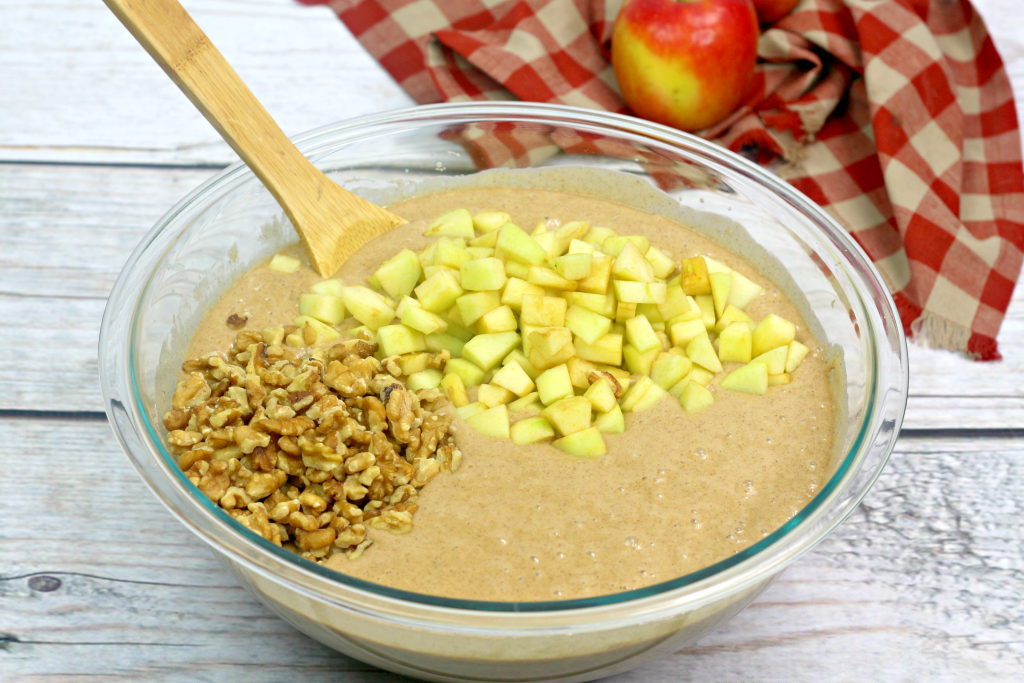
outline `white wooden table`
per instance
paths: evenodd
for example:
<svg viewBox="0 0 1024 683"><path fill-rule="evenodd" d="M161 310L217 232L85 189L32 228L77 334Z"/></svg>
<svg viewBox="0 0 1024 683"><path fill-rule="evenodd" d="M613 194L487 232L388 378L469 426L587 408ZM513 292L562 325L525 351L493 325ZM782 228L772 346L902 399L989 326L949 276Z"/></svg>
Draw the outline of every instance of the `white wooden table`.
<svg viewBox="0 0 1024 683"><path fill-rule="evenodd" d="M0 681L278 681L384 681L398 678L340 656L290 628L242 591L205 548L161 507L128 464L106 424L97 384L96 337L106 295L135 243L168 207L234 158L233 154L98 0L0 0L0 349L0 512ZM618 681L1024 681L1024 295L1019 287L1000 337L1004 362L977 365L943 352L911 349L911 395L904 431L889 465L858 511L833 536L787 571L754 605L700 644L620 677ZM289 0L185 0L185 5L289 134L364 114L413 104L324 7L304 8ZM1018 110L1024 111L1024 18L1016 0L977 0L1017 87Z"/></svg>

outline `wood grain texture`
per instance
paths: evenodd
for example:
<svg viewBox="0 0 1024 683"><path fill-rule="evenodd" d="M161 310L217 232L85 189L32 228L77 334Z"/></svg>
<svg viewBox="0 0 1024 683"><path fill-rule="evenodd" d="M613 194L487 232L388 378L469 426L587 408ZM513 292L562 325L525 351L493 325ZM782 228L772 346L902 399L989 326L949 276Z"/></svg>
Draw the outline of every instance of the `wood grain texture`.
<svg viewBox="0 0 1024 683"><path fill-rule="evenodd" d="M210 170L0 164L0 320L9 321L6 332L26 360L25 366L0 365L0 386L13 388L0 394L0 409L30 409L51 401L53 387L60 385L63 410L102 411L96 376L96 341L105 298L133 248L159 217L194 187L214 173ZM1024 288L1018 287L999 339L1005 360L995 363L973 363L950 353L911 346L911 396L905 427L917 429L952 428L1024 428Z"/></svg>
<svg viewBox="0 0 1024 683"><path fill-rule="evenodd" d="M795 564L750 608L698 645L611 680L657 682L680 681L1008 681L1024 667L1024 559L1020 551L1024 536L1019 520L1024 513L1024 450L1013 438L934 440L905 437L865 503L827 540ZM0 462L19 462L19 477L0 477L0 497L9 516L0 534L0 680L11 683L33 680L271 681L287 674L309 682L399 680L329 651L280 622L235 583L204 546L167 513L132 470L103 421L0 420L0 433L17 436L17 444L0 438Z"/></svg>

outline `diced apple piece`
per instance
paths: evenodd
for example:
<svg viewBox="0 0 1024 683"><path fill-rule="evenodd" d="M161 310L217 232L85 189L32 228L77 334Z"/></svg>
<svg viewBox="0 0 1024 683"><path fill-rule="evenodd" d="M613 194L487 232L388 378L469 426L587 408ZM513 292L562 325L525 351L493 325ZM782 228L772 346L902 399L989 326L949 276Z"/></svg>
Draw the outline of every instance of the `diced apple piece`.
<svg viewBox="0 0 1024 683"><path fill-rule="evenodd" d="M509 403L516 398L515 394L507 389L490 383L485 383L478 386L478 401L482 403L489 408Z"/></svg>
<svg viewBox="0 0 1024 683"><path fill-rule="evenodd" d="M636 315L637 304L619 301L616 305L616 310L615 319L616 323L624 324L628 320Z"/></svg>
<svg viewBox="0 0 1024 683"><path fill-rule="evenodd" d="M691 304L691 300L683 291L680 286L666 287L666 299L664 303L656 305L663 321L668 321L678 316L694 312L695 305Z"/></svg>
<svg viewBox="0 0 1024 683"><path fill-rule="evenodd" d="M469 246L465 250L470 253L474 261L490 258L492 258L495 252L493 248L478 247L474 246ZM500 264L502 261L498 260Z"/></svg>
<svg viewBox="0 0 1024 683"><path fill-rule="evenodd" d="M499 290L506 285L507 279L503 263L497 259L492 257L478 259L461 264L461 286L464 290L473 291L484 291Z"/></svg>
<svg viewBox="0 0 1024 683"><path fill-rule="evenodd" d="M567 254L590 254L592 257L598 250L592 245L578 239L574 239L570 242Z"/></svg>
<svg viewBox="0 0 1024 683"><path fill-rule="evenodd" d="M633 374L649 376L654 362L660 352L660 348L654 348L642 353L638 351L630 344L623 345L623 356L624 362L628 370Z"/></svg>
<svg viewBox="0 0 1024 683"><path fill-rule="evenodd" d="M724 362L730 362L749 363L751 359L751 333L748 324L742 321L732 323L722 331L718 338L718 358Z"/></svg>
<svg viewBox="0 0 1024 683"><path fill-rule="evenodd" d="M557 228L554 233L563 254L564 254L573 240L581 238L589 232L590 226L589 221L571 221Z"/></svg>
<svg viewBox="0 0 1024 683"><path fill-rule="evenodd" d="M550 260L550 265L554 272L563 278L569 280L582 280L588 276L593 258L590 254L567 254Z"/></svg>
<svg viewBox="0 0 1024 683"><path fill-rule="evenodd" d="M800 364L808 354L809 350L806 346L799 342L794 340L789 344L785 368L785 373L792 373Z"/></svg>
<svg viewBox="0 0 1024 683"><path fill-rule="evenodd" d="M472 216L472 224L475 229L485 234L495 232L505 224L511 222L511 217L508 213L492 211L482 211Z"/></svg>
<svg viewBox="0 0 1024 683"><path fill-rule="evenodd" d="M685 411L689 413L695 412L708 407L714 403L714 395L705 387L693 381L689 381L679 396L679 400L680 404Z"/></svg>
<svg viewBox="0 0 1024 683"><path fill-rule="evenodd" d="M482 413L488 409L481 402L475 402L456 408L456 413L461 420L466 420L475 415Z"/></svg>
<svg viewBox="0 0 1024 683"><path fill-rule="evenodd" d="M541 413L553 426L559 434L566 436L590 428L591 424L591 403L587 398L572 396L557 401L551 404Z"/></svg>
<svg viewBox="0 0 1024 683"><path fill-rule="evenodd" d="M593 226L589 230L582 239L583 242L595 245L601 245L607 238L616 236L616 233L612 230L608 228Z"/></svg>
<svg viewBox="0 0 1024 683"><path fill-rule="evenodd" d="M497 244L497 248L501 249L510 259L524 264L537 266L543 263L547 258L547 251L531 237L512 223L506 223L500 228Z"/></svg>
<svg viewBox="0 0 1024 683"><path fill-rule="evenodd" d="M349 314L361 323L371 329L376 329L389 323L395 318L395 311L380 294L366 287L360 286L352 286L343 288L341 297Z"/></svg>
<svg viewBox="0 0 1024 683"><path fill-rule="evenodd" d="M607 364L595 364L595 368L599 371L603 372L607 372L615 378L624 389L630 385L631 381L631 376L628 370L615 366Z"/></svg>
<svg viewBox="0 0 1024 683"><path fill-rule="evenodd" d="M515 331L518 327L518 323L513 312L509 306L503 305L485 314L477 323L477 328L479 332L485 334L511 331Z"/></svg>
<svg viewBox="0 0 1024 683"><path fill-rule="evenodd" d="M292 346L313 345L340 338L341 334L335 329L316 319L309 316L298 316L293 321L294 324L301 328L298 334L301 344L288 344ZM306 327L310 330L307 334Z"/></svg>
<svg viewBox="0 0 1024 683"><path fill-rule="evenodd" d="M520 420L510 426L510 435L513 442L518 445L525 445L542 441L553 438L555 434L554 430L546 418L540 416L536 416Z"/></svg>
<svg viewBox="0 0 1024 683"><path fill-rule="evenodd" d="M728 303L735 306L740 309L743 309L762 293L763 288L744 276L732 270L732 275L733 279L728 298Z"/></svg>
<svg viewBox="0 0 1024 683"><path fill-rule="evenodd" d="M463 248L446 239L438 240L433 257L435 266L446 266L459 271L462 263L472 260L472 255Z"/></svg>
<svg viewBox="0 0 1024 683"><path fill-rule="evenodd" d="M381 265L374 274L383 291L396 300L409 295L415 287L421 276L421 265L415 253L408 249L403 249L395 256Z"/></svg>
<svg viewBox="0 0 1024 683"><path fill-rule="evenodd" d="M603 457L606 453L606 446L599 430L595 426L591 428L563 437L554 441L552 445L564 452L579 457Z"/></svg>
<svg viewBox="0 0 1024 683"><path fill-rule="evenodd" d="M541 402L546 405L550 405L562 399L574 396L574 391L567 367L563 364L551 368L543 372L537 377L536 384Z"/></svg>
<svg viewBox="0 0 1024 683"><path fill-rule="evenodd" d="M689 374L685 377L683 381L693 381L705 387L709 386L714 377L714 374L705 369L697 367L694 367Z"/></svg>
<svg viewBox="0 0 1024 683"><path fill-rule="evenodd" d="M426 334L442 333L446 331L448 327L448 322L443 318L435 313L426 310L418 306L406 306L400 316L402 324Z"/></svg>
<svg viewBox="0 0 1024 683"><path fill-rule="evenodd" d="M712 294L706 295L698 295L693 297L701 312L701 318L706 328L709 332L714 330L717 318L714 306Z"/></svg>
<svg viewBox="0 0 1024 683"><path fill-rule="evenodd" d="M617 280L648 283L654 281L654 269L651 263L646 260L633 243L627 241L615 260L612 270L612 277Z"/></svg>
<svg viewBox="0 0 1024 683"><path fill-rule="evenodd" d="M532 331L529 335L531 349L536 349L543 358L551 357L565 346L572 343L572 333L568 328L562 327L543 327Z"/></svg>
<svg viewBox="0 0 1024 683"><path fill-rule="evenodd" d="M675 262L662 251L654 247L650 247L644 257L653 267L655 277L662 279L667 278L676 268Z"/></svg>
<svg viewBox="0 0 1024 683"><path fill-rule="evenodd" d="M462 321L467 325L472 325L487 313L500 307L500 294L496 291L480 291L462 295L455 301Z"/></svg>
<svg viewBox="0 0 1024 683"><path fill-rule="evenodd" d="M424 352L416 352L403 355L400 357L399 362L401 368L402 374L408 376L424 370L429 367L430 353Z"/></svg>
<svg viewBox="0 0 1024 683"><path fill-rule="evenodd" d="M571 305L577 305L594 312L610 320L616 318L617 303L613 294L597 294L581 292L577 291L566 295L571 296L571 300L567 299Z"/></svg>
<svg viewBox="0 0 1024 683"><path fill-rule="evenodd" d="M697 319L674 324L670 329L671 340L673 345L682 348L686 348L689 343L697 336L702 335L707 336L707 331L702 320Z"/></svg>
<svg viewBox="0 0 1024 683"><path fill-rule="evenodd" d="M637 316L643 315L647 318L648 322L652 324L664 322L664 319L661 315L657 304L637 304L636 313Z"/></svg>
<svg viewBox="0 0 1024 683"><path fill-rule="evenodd" d="M706 264L709 274L717 272L724 273L731 273L732 269L728 266L708 256L702 256Z"/></svg>
<svg viewBox="0 0 1024 683"><path fill-rule="evenodd" d="M340 297L330 295L314 294L304 294L300 296L299 311L301 315L309 316L327 324L333 325L341 323L347 317L343 301Z"/></svg>
<svg viewBox="0 0 1024 683"><path fill-rule="evenodd" d="M441 313L449 309L464 292L454 275L451 271L441 269L427 277L425 281L419 284L415 289L416 296L423 308L432 312Z"/></svg>
<svg viewBox="0 0 1024 683"><path fill-rule="evenodd" d="M571 332L588 343L592 344L609 332L612 324L611 320L579 305L573 304L565 314L565 324Z"/></svg>
<svg viewBox="0 0 1024 683"><path fill-rule="evenodd" d="M594 364L580 358L575 353L575 348L571 347L573 355L564 361L568 369L571 382L574 388L581 389L587 389L591 384L589 377L590 372L596 369Z"/></svg>
<svg viewBox="0 0 1024 683"><path fill-rule="evenodd" d="M532 392L535 387L534 383L519 364L518 362L512 361L501 368L492 379L491 383L497 386L507 389L517 396L522 397Z"/></svg>
<svg viewBox="0 0 1024 683"><path fill-rule="evenodd" d="M409 296L403 296L395 309L396 316L400 319L410 307L417 308L422 308L420 302Z"/></svg>
<svg viewBox="0 0 1024 683"><path fill-rule="evenodd" d="M605 240L602 244L602 251L607 254L617 258L628 242L634 245L642 256L646 254L650 247L650 242L646 237L640 236L614 236Z"/></svg>
<svg viewBox="0 0 1024 683"><path fill-rule="evenodd" d="M561 364L567 363L569 359L575 356L575 347L570 343L560 348L551 355L544 355L536 348L531 348L529 355L530 364L538 371L543 371Z"/></svg>
<svg viewBox="0 0 1024 683"><path fill-rule="evenodd" d="M420 263L422 269L434 264L434 251L436 250L437 242L431 242L419 252L417 253L417 257Z"/></svg>
<svg viewBox="0 0 1024 683"><path fill-rule="evenodd" d="M646 376L642 376L637 382L624 392L620 400L620 407L623 412L631 412L634 407L651 387L656 386L650 378Z"/></svg>
<svg viewBox="0 0 1024 683"><path fill-rule="evenodd" d="M594 425L601 433L623 433L625 430L625 422L623 414L619 406L616 403L612 409L606 413L598 414L594 419Z"/></svg>
<svg viewBox="0 0 1024 683"><path fill-rule="evenodd" d="M506 275L510 278L516 278L525 281L528 277L531 266L527 264L520 263L510 259L504 260ZM500 258L496 252L495 258Z"/></svg>
<svg viewBox="0 0 1024 683"><path fill-rule="evenodd" d="M787 346L794 340L796 328L794 324L775 314L769 314L756 327L752 336L752 355L756 357L772 349L782 346Z"/></svg>
<svg viewBox="0 0 1024 683"><path fill-rule="evenodd" d="M631 412L640 412L648 409L652 407L664 397L668 395L668 392L657 384L652 384L633 405Z"/></svg>
<svg viewBox="0 0 1024 683"><path fill-rule="evenodd" d="M695 257L691 258L683 259L681 275L682 275L681 285L685 293L690 296L711 295L712 293L707 265L703 257Z"/></svg>
<svg viewBox="0 0 1024 683"><path fill-rule="evenodd" d="M456 358L460 357L465 343L458 338L444 333L435 333L425 335L425 340L427 351L434 353L444 350L448 351L452 358Z"/></svg>
<svg viewBox="0 0 1024 683"><path fill-rule="evenodd" d="M455 209L435 219L428 227L424 233L425 236L443 235L453 237L460 237L471 240L474 236L472 215L465 209Z"/></svg>
<svg viewBox="0 0 1024 683"><path fill-rule="evenodd" d="M723 368L717 355L716 354L706 331L691 340L686 348L687 357L694 363L715 373L721 372Z"/></svg>
<svg viewBox="0 0 1024 683"><path fill-rule="evenodd" d="M343 289L344 285L340 279L325 279L310 286L311 293L340 297Z"/></svg>
<svg viewBox="0 0 1024 683"><path fill-rule="evenodd" d="M529 362L527 356L518 348L512 350L502 361L502 365L506 365L511 362L515 361L534 382L540 374Z"/></svg>
<svg viewBox="0 0 1024 683"><path fill-rule="evenodd" d="M465 387L471 387L480 385L483 382L485 371L470 361L460 358L453 358L447 361L444 371L444 375L455 374L460 377Z"/></svg>
<svg viewBox="0 0 1024 683"><path fill-rule="evenodd" d="M591 403L594 411L600 413L606 413L612 410L618 406L611 383L607 377L602 377L588 387L584 395Z"/></svg>
<svg viewBox="0 0 1024 683"><path fill-rule="evenodd" d="M788 353L788 346L781 346L766 352L752 359L749 364L762 364L766 366L768 375L777 375L785 372Z"/></svg>
<svg viewBox="0 0 1024 683"><path fill-rule="evenodd" d="M532 325L548 327L564 327L567 307L566 299L559 297L536 296L529 294L522 294L522 311L520 317L521 323Z"/></svg>
<svg viewBox="0 0 1024 683"><path fill-rule="evenodd" d="M462 353L462 359L470 361L486 372L498 365L503 358L514 348L519 345L521 339L519 334L515 332L502 332L504 333L486 334L478 335L465 344Z"/></svg>
<svg viewBox="0 0 1024 683"><path fill-rule="evenodd" d="M640 314L628 320L625 323L627 341L631 345L640 353L645 353L655 348L660 348L661 344L645 314Z"/></svg>
<svg viewBox="0 0 1024 683"><path fill-rule="evenodd" d="M588 344L582 339L577 337L573 342L577 355L584 360L618 366L622 363L623 334L609 333L592 344Z"/></svg>
<svg viewBox="0 0 1024 683"><path fill-rule="evenodd" d="M613 285L615 295L620 302L635 303L639 304L643 303L656 304L665 303L667 290L665 283L655 282L646 283L626 281L615 279Z"/></svg>
<svg viewBox="0 0 1024 683"><path fill-rule="evenodd" d="M589 275L580 281L577 291L586 293L599 294L606 294L608 291L614 259L600 254L594 254Z"/></svg>
<svg viewBox="0 0 1024 683"><path fill-rule="evenodd" d="M415 391L421 389L436 388L439 386L443 376L441 371L433 368L430 368L413 374L406 379L406 387L411 391Z"/></svg>
<svg viewBox="0 0 1024 683"><path fill-rule="evenodd" d="M467 250L469 247L480 248L486 248L495 249L497 244L498 232L494 231L469 240ZM492 251L492 255L495 255Z"/></svg>
<svg viewBox="0 0 1024 683"><path fill-rule="evenodd" d="M281 254L276 254L271 260L268 267L271 271L287 274L294 273L301 265L301 261L297 259Z"/></svg>
<svg viewBox="0 0 1024 683"><path fill-rule="evenodd" d="M739 392L760 395L764 395L768 386L768 369L766 365L761 363L752 363L736 369L725 376L721 382L721 387L727 389Z"/></svg>
<svg viewBox="0 0 1024 683"><path fill-rule="evenodd" d="M778 375L768 375L768 387L775 386L784 385L790 383L791 379L790 375L787 373L783 373Z"/></svg>
<svg viewBox="0 0 1024 683"><path fill-rule="evenodd" d="M514 312L519 313L522 309L522 296L527 295L538 297L545 297L545 290L541 287L529 283L524 280L517 277L512 277L508 279L501 296L501 303L510 307Z"/></svg>
<svg viewBox="0 0 1024 683"><path fill-rule="evenodd" d="M477 432L482 435L497 438L510 438L510 428L507 407L503 403L465 419L467 424Z"/></svg>
<svg viewBox="0 0 1024 683"><path fill-rule="evenodd" d="M426 350L426 344L424 336L421 332L405 325L404 324L381 326L377 331L377 338L380 349L384 357L406 354Z"/></svg>
<svg viewBox="0 0 1024 683"><path fill-rule="evenodd" d="M456 408L460 408L469 404L468 393L459 375L455 374L444 375L439 385L446 393Z"/></svg>
<svg viewBox="0 0 1024 683"><path fill-rule="evenodd" d="M544 288L549 289L568 291L575 291L578 287L579 283L574 280L568 280L558 275L555 271L539 266L532 266L529 271L527 277L528 282Z"/></svg>
<svg viewBox="0 0 1024 683"><path fill-rule="evenodd" d="M665 354L654 361L650 375L652 381L665 390L669 390L681 381L692 369L692 361L683 356Z"/></svg>
<svg viewBox="0 0 1024 683"><path fill-rule="evenodd" d="M714 331L719 334L733 322L743 322L747 323L751 322L751 318L744 312L732 304L727 305L715 326Z"/></svg>
<svg viewBox="0 0 1024 683"><path fill-rule="evenodd" d="M539 393L535 391L529 393L514 401L508 404L508 407L511 412L524 412L534 403L539 401ZM542 403L540 408L543 408Z"/></svg>
<svg viewBox="0 0 1024 683"><path fill-rule="evenodd" d="M270 345L281 345L284 341L284 329L280 326L274 326L262 329L261 331L261 335L265 344Z"/></svg>
<svg viewBox="0 0 1024 683"><path fill-rule="evenodd" d="M713 301L715 308L716 318L720 318L724 311L727 304L728 296L732 283L732 275L729 273L709 273L709 280L711 285Z"/></svg>

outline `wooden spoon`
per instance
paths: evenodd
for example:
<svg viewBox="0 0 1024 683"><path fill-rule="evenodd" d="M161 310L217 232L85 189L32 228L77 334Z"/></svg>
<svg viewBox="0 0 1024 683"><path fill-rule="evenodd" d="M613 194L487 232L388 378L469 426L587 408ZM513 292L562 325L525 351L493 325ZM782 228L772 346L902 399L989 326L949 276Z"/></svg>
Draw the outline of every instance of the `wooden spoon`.
<svg viewBox="0 0 1024 683"><path fill-rule="evenodd" d="M236 152L279 202L298 233L314 270L324 277L331 276L355 250L376 236L407 221L347 191L329 179L299 152L228 63L177 0L103 0L111 10Z"/></svg>

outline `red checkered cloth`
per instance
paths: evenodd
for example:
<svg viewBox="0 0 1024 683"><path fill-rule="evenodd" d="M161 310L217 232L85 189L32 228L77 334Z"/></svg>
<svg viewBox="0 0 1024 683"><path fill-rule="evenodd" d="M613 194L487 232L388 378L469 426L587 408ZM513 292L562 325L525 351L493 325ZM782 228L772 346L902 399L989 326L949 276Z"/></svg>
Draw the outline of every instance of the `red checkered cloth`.
<svg viewBox="0 0 1024 683"><path fill-rule="evenodd" d="M1019 274L1024 248L1024 180L1018 124L1009 80L980 16L966 0L803 0L793 12L762 32L759 48L760 61L752 93L737 113L700 134L767 164L836 217L872 258L893 292L907 335L984 360L1000 359L995 340ZM418 102L518 99L628 112L619 95L608 59L611 29L622 0L330 0L329 4L363 45ZM581 144L538 135L528 140L486 134L472 141L474 157L481 166L515 165L525 157Z"/></svg>

